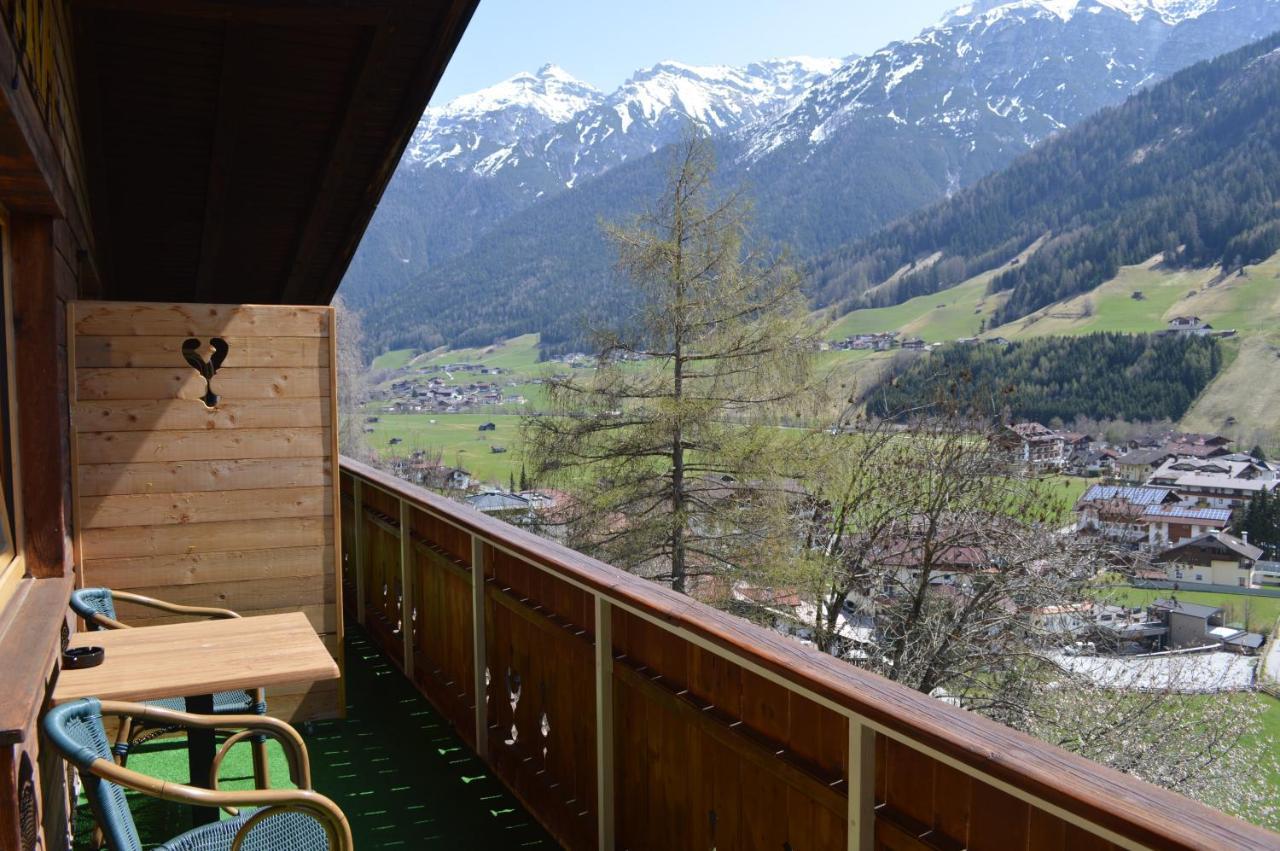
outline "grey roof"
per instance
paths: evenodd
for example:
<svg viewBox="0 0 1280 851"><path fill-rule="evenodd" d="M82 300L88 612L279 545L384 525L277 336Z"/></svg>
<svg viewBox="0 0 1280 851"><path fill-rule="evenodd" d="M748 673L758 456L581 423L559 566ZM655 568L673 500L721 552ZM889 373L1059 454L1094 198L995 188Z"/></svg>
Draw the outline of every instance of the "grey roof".
<svg viewBox="0 0 1280 851"><path fill-rule="evenodd" d="M1125 486L1091 485L1080 499L1084 501L1121 499L1137 505L1150 506L1159 505L1170 494L1170 489L1138 486L1133 487Z"/></svg>
<svg viewBox="0 0 1280 851"><path fill-rule="evenodd" d="M1264 554L1262 549L1247 543L1240 539L1221 531L1213 531L1196 537L1168 549L1161 553L1160 557L1162 561L1171 553L1184 548L1201 546L1212 543L1217 543L1240 556L1255 562Z"/></svg>
<svg viewBox="0 0 1280 851"><path fill-rule="evenodd" d="M1124 465L1152 465L1170 456L1169 452L1163 449L1137 449L1129 452L1116 459L1116 463Z"/></svg>
<svg viewBox="0 0 1280 851"><path fill-rule="evenodd" d="M1184 602L1171 599L1157 599L1152 604L1152 608L1163 609L1206 619L1221 611L1222 607L1217 607Z"/></svg>
<svg viewBox="0 0 1280 851"><path fill-rule="evenodd" d="M525 509L530 507L530 501L514 494L493 491L480 493L469 497L465 500L473 507L481 511L500 511Z"/></svg>
<svg viewBox="0 0 1280 851"><path fill-rule="evenodd" d="M1257 633L1245 632L1231 638L1226 639L1225 643L1233 645L1238 645L1254 649L1261 647L1265 640L1265 636Z"/></svg>

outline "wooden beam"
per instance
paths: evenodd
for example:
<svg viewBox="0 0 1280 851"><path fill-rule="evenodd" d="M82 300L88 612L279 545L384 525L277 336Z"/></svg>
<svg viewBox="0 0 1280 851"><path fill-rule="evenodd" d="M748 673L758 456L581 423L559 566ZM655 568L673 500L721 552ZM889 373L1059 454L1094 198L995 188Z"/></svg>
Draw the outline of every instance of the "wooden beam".
<svg viewBox="0 0 1280 851"><path fill-rule="evenodd" d="M848 796L847 845L849 851L870 851L874 850L875 822L875 758L876 732L857 718L849 718L848 743L847 792Z"/></svg>
<svg viewBox="0 0 1280 851"><path fill-rule="evenodd" d="M483 760L488 760L488 725L486 676L487 662L485 603L486 564L484 540L474 535L471 540L471 572L473 627L472 633L473 649L473 669L475 748L477 755Z"/></svg>
<svg viewBox="0 0 1280 851"><path fill-rule="evenodd" d="M227 204L228 190L234 166L234 158L243 108L243 94L252 84L253 42L244 25L228 22L224 38L221 74L207 184L200 256L197 268L193 301L217 301L215 289L218 258L224 239L225 226L228 216Z"/></svg>
<svg viewBox="0 0 1280 851"><path fill-rule="evenodd" d="M0 628L0 682L4 683L5 699L0 702L0 746L16 744L25 740L46 697L45 690L60 651L60 631L67 615L67 603L72 587L72 577L27 580L5 609L5 622Z"/></svg>
<svg viewBox="0 0 1280 851"><path fill-rule="evenodd" d="M399 29L389 20L381 23L371 35L365 49L359 73L352 87L338 132L335 136L322 176L317 182L305 224L295 245L282 300L286 302L305 300L306 283L311 264L310 260L332 211L334 195L350 164L350 155L364 128L363 113L372 105L374 88L382 82L384 69L392 54L391 43Z"/></svg>
<svg viewBox="0 0 1280 851"><path fill-rule="evenodd" d="M614 729L612 605L597 594L594 598L595 644L596 761L597 795L597 835L599 849L611 849L615 847L614 776Z"/></svg>
<svg viewBox="0 0 1280 851"><path fill-rule="evenodd" d="M358 624L364 627L366 620L366 595L367 581L365 561L366 536L364 532L365 514L363 500L363 483L360 477L352 476L353 515L352 546L353 568L355 572L356 598L356 616Z"/></svg>
<svg viewBox="0 0 1280 851"><path fill-rule="evenodd" d="M383 16L387 7L414 3L416 0L376 0L356 5L337 2L321 2L301 3L276 0L248 0L242 3L235 0L125 0L75 0L74 4L76 8L198 19L261 23L271 25L324 24L362 25Z"/></svg>
<svg viewBox="0 0 1280 851"><path fill-rule="evenodd" d="M414 660L415 652L414 624L415 596L415 555L411 533L411 504L402 498L399 502L399 546L401 638L403 651L402 655L404 671L412 681L415 676Z"/></svg>
<svg viewBox="0 0 1280 851"><path fill-rule="evenodd" d="M13 214L10 221L9 245L11 258L14 337L11 342L16 370L17 409L15 451L19 491L14 494L22 513L24 551L29 574L35 577L57 577L73 571L72 527L70 519L71 483L65 307L58 291L52 217Z"/></svg>
<svg viewBox="0 0 1280 851"><path fill-rule="evenodd" d="M388 131L391 140L381 161L365 180L364 196L352 220L346 223L344 242L333 254L327 268L316 272L308 280L297 267L297 261L307 256L299 252L285 292L284 301L328 302L336 291L368 225L380 198L397 166L418 121L480 0L449 0L429 7L423 4L395 15L390 25L398 29L411 28L430 32L433 37L429 48L417 52L419 59L411 80L405 86Z"/></svg>

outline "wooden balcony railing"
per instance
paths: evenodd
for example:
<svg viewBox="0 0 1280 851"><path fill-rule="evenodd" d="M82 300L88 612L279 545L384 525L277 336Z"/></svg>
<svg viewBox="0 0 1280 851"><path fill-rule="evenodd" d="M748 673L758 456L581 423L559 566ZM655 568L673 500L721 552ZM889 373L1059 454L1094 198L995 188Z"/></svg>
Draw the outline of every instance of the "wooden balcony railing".
<svg viewBox="0 0 1280 851"><path fill-rule="evenodd" d="M1277 848L1280 837L1172 793L1127 776L906 688L346 458L341 473L344 581L346 607L548 829L568 848L950 849Z"/></svg>

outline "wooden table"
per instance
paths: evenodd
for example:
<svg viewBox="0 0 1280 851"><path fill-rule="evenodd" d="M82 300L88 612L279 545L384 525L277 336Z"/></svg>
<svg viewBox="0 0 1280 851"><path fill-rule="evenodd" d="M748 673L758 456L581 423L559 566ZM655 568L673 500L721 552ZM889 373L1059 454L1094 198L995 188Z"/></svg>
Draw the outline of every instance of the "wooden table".
<svg viewBox="0 0 1280 851"><path fill-rule="evenodd" d="M54 704L86 697L137 702L177 696L186 697L188 712L211 714L213 693L291 683L338 679L339 668L302 612L80 633L71 637L69 647L100 646L106 651L103 663L93 668L61 671L53 693ZM187 736L192 785L206 786L215 750L214 731L191 730ZM196 823L204 823L216 817L216 808L196 808Z"/></svg>

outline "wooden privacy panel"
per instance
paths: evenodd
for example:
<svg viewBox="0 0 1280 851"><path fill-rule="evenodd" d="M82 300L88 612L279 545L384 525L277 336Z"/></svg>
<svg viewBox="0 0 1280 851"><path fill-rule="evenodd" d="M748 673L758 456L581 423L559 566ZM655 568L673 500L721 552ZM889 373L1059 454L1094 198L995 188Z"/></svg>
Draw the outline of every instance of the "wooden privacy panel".
<svg viewBox="0 0 1280 851"><path fill-rule="evenodd" d="M76 302L71 312L73 429L76 467L76 522L83 584L131 591L179 603L230 608L246 615L302 610L341 663L341 616L337 549L336 424L333 310L323 307ZM297 720L333 716L341 710L339 683L285 685L268 693L271 714ZM174 619L125 605L120 617L138 625Z"/></svg>
<svg viewBox="0 0 1280 851"><path fill-rule="evenodd" d="M594 610L590 595L560 579L492 546L486 546L485 623L489 679L487 709L490 761L498 775L538 815L543 824L568 848L589 848L595 845L596 779L594 645Z"/></svg>
<svg viewBox="0 0 1280 851"><path fill-rule="evenodd" d="M632 614L614 609L615 744L615 805L619 846L633 848L680 848L846 849L848 722L843 716Z"/></svg>
<svg viewBox="0 0 1280 851"><path fill-rule="evenodd" d="M875 847L884 851L929 851L933 849L966 848L978 851L1115 851L1119 846L962 772L900 742L878 735L877 739Z"/></svg>

